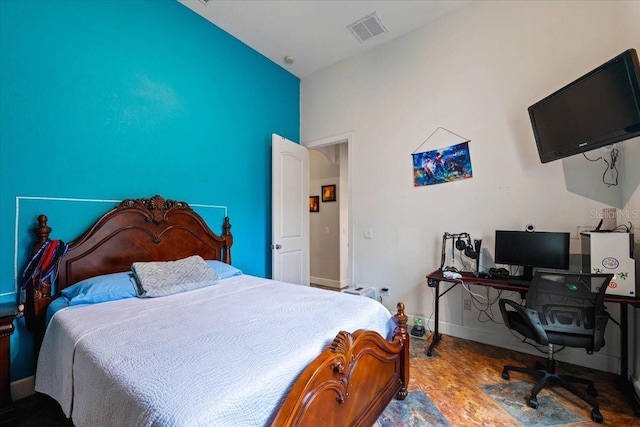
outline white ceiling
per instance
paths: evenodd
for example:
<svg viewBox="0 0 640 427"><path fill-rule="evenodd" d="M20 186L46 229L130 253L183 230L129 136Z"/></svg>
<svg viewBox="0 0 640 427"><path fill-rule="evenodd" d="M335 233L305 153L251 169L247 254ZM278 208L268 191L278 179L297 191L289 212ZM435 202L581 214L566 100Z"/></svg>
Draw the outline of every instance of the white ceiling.
<svg viewBox="0 0 640 427"><path fill-rule="evenodd" d="M447 13L469 4L473 0L407 0L385 1L359 0L208 0L178 0L178 1L300 78L335 63L358 54L410 32ZM353 35L347 26L374 12L388 31L362 43ZM293 64L284 64L284 56L293 56Z"/></svg>

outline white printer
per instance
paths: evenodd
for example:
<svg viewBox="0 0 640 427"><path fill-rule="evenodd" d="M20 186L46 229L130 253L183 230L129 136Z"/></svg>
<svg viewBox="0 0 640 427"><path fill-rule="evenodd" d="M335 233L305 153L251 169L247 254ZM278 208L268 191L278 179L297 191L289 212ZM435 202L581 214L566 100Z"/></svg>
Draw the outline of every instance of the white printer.
<svg viewBox="0 0 640 427"><path fill-rule="evenodd" d="M639 293L636 285L634 251L634 233L620 232L581 232L582 268L583 273L594 273L615 274L606 293L612 295L618 295L634 297Z"/></svg>

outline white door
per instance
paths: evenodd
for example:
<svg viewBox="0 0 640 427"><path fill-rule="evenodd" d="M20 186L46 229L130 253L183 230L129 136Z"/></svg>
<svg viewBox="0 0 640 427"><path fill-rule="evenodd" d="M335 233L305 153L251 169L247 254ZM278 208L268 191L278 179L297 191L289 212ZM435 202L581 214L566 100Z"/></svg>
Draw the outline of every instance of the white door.
<svg viewBox="0 0 640 427"><path fill-rule="evenodd" d="M309 153L307 148L273 133L272 139L272 279L296 284L309 285L310 280L309 265Z"/></svg>

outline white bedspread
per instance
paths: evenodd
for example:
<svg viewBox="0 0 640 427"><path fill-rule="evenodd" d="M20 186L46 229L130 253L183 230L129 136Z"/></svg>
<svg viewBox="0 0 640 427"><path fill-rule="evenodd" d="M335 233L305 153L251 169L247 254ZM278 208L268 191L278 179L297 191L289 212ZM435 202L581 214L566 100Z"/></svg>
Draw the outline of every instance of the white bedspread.
<svg viewBox="0 0 640 427"><path fill-rule="evenodd" d="M36 390L54 397L76 426L260 426L265 424L276 411L281 400L304 367L322 352L340 330L371 329L390 339L394 325L389 311L376 301L363 297L278 282L247 275L222 280L218 285L160 298L140 299L136 298L64 309L55 314L47 330L41 350L36 377Z"/></svg>

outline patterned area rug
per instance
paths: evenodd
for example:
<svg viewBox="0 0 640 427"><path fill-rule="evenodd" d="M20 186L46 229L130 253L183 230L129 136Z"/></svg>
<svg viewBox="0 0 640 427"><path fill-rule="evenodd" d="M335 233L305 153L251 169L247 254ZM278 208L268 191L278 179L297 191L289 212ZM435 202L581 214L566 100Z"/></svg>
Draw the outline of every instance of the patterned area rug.
<svg viewBox="0 0 640 427"><path fill-rule="evenodd" d="M374 427L394 427L398 426L414 427L437 426L450 427L450 424L424 392L420 391L410 392L404 401L392 400L378 420Z"/></svg>
<svg viewBox="0 0 640 427"><path fill-rule="evenodd" d="M539 408L535 409L529 407L527 402L533 384L525 381L513 381L501 383L484 385L479 387L505 410L525 426L530 427L539 427L556 426L579 422L590 421L583 418L564 406L551 395L547 394L538 394Z"/></svg>
<svg viewBox="0 0 640 427"><path fill-rule="evenodd" d="M539 406L537 410L529 407L526 400L530 393L532 384L524 381L482 385L481 389L506 411L520 422L522 426L533 427L545 427L558 426L587 421L561 404L552 395L538 395ZM445 418L426 394L422 391L410 392L404 401L393 400L379 418L373 427L451 427L451 423Z"/></svg>

